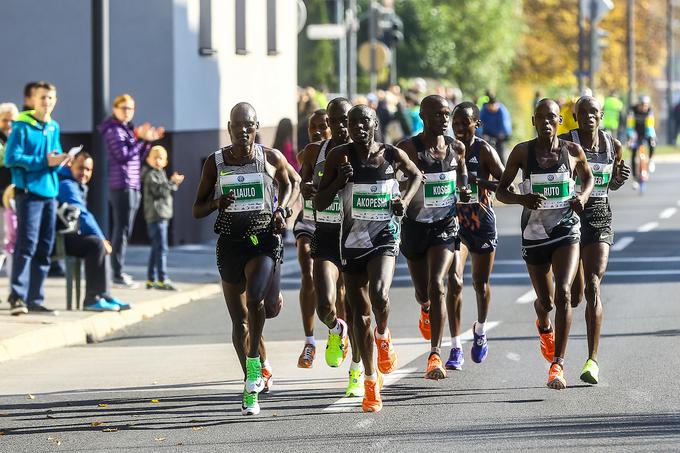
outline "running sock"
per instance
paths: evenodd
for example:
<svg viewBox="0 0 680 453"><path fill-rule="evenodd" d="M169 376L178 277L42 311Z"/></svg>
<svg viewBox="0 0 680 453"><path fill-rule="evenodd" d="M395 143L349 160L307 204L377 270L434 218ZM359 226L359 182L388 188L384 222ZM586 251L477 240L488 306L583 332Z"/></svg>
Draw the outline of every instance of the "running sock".
<svg viewBox="0 0 680 453"><path fill-rule="evenodd" d="M350 366L350 370L363 370L363 365L361 361L357 362L352 362Z"/></svg>
<svg viewBox="0 0 680 453"><path fill-rule="evenodd" d="M271 366L270 362L268 360L264 360L262 363L262 369L266 369L271 370L272 367Z"/></svg>
<svg viewBox="0 0 680 453"><path fill-rule="evenodd" d="M428 313L429 313L430 309L430 305L424 306L425 305L421 305L421 308L423 312Z"/></svg>
<svg viewBox="0 0 680 453"><path fill-rule="evenodd" d="M564 358L560 357L554 357L553 362L553 364L557 363L559 365L563 368L564 368Z"/></svg>
<svg viewBox="0 0 680 453"><path fill-rule="evenodd" d="M336 334L340 334L342 330L342 327L338 320L336 318L336 323L334 327L330 329L329 329L331 333Z"/></svg>
<svg viewBox="0 0 680 453"><path fill-rule="evenodd" d="M381 334L376 330L376 338L382 340L387 339L389 335L389 330L390 329L386 328L384 333L382 334Z"/></svg>
<svg viewBox="0 0 680 453"><path fill-rule="evenodd" d="M474 328L475 334L480 335L485 335L486 330L485 329L485 322L476 322Z"/></svg>
<svg viewBox="0 0 680 453"><path fill-rule="evenodd" d="M539 326L539 331L542 333L548 333L552 332L553 328L552 323L549 322L549 327L547 328L543 328Z"/></svg>
<svg viewBox="0 0 680 453"><path fill-rule="evenodd" d="M365 378L365 380L372 381L376 381L377 379L377 372L372 373L374 374L368 375L366 373Z"/></svg>
<svg viewBox="0 0 680 453"><path fill-rule="evenodd" d="M306 339L306 344L309 344L315 347L316 345L315 339L314 336L307 336Z"/></svg>
<svg viewBox="0 0 680 453"><path fill-rule="evenodd" d="M452 337L451 343L453 348L462 348L462 344L461 341L460 336L454 336L456 337Z"/></svg>
<svg viewBox="0 0 680 453"><path fill-rule="evenodd" d="M441 348L439 347L431 347L431 354L436 354L440 356L441 356Z"/></svg>

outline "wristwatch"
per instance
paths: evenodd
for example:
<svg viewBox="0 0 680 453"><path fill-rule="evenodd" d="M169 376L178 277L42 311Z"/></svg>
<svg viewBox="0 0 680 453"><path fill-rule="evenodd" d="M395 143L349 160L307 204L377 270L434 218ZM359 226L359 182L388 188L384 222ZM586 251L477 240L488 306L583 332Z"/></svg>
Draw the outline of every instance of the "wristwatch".
<svg viewBox="0 0 680 453"><path fill-rule="evenodd" d="M277 213L276 212L282 213L281 214L284 219L288 219L292 216L293 210L289 207L280 207L280 206L273 212Z"/></svg>

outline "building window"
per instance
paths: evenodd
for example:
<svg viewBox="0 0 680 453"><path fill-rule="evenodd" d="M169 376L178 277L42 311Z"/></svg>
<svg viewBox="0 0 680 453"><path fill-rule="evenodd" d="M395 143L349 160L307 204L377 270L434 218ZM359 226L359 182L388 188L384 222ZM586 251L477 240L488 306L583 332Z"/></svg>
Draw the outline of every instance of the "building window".
<svg viewBox="0 0 680 453"><path fill-rule="evenodd" d="M213 47L212 36L212 0L200 0L199 33L199 54L203 56L209 56L214 54L218 51Z"/></svg>
<svg viewBox="0 0 680 453"><path fill-rule="evenodd" d="M267 51L268 55L274 55L278 54L277 43L277 16L276 14L277 0L267 0Z"/></svg>
<svg viewBox="0 0 680 453"><path fill-rule="evenodd" d="M241 55L247 54L246 43L246 0L235 0L235 50L236 54Z"/></svg>

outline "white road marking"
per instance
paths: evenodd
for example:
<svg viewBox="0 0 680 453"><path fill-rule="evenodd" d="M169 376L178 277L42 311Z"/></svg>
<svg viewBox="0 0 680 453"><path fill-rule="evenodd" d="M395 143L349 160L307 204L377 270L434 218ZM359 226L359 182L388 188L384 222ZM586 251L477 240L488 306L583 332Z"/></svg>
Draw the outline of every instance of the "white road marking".
<svg viewBox="0 0 680 453"><path fill-rule="evenodd" d="M506 354L506 358L512 361L519 362L520 360L520 355L516 353L510 352Z"/></svg>
<svg viewBox="0 0 680 453"><path fill-rule="evenodd" d="M635 238L631 236L626 236L622 237L618 240L612 245L611 250L612 252L616 252L624 250L627 246L634 242ZM612 261L612 259L609 260Z"/></svg>
<svg viewBox="0 0 680 453"><path fill-rule="evenodd" d="M323 409L324 411L335 412L344 412L356 409L361 406L362 398L356 397L342 397ZM384 375L384 386L392 385L404 377L422 370L414 367L412 368L404 368L398 369L388 375ZM395 338L392 344L399 345L414 345L421 344L426 345L430 343L429 340L426 340L421 337L414 338ZM473 337L472 329L469 329L461 334L461 341L466 342L471 341ZM486 321L486 330L487 332L499 325L501 321ZM451 346L450 337L448 341L442 341L442 347ZM423 352L428 351L424 347Z"/></svg>
<svg viewBox="0 0 680 453"><path fill-rule="evenodd" d="M660 220L661 219L667 219L671 217L677 212L677 208L673 207L671 207L664 209L659 215Z"/></svg>
<svg viewBox="0 0 680 453"><path fill-rule="evenodd" d="M651 231L659 226L659 222L648 222L638 227L636 231L640 233L647 232Z"/></svg>
<svg viewBox="0 0 680 453"><path fill-rule="evenodd" d="M534 289L533 288L527 292L519 297L516 301L516 303L521 304L525 304L536 301L537 296Z"/></svg>

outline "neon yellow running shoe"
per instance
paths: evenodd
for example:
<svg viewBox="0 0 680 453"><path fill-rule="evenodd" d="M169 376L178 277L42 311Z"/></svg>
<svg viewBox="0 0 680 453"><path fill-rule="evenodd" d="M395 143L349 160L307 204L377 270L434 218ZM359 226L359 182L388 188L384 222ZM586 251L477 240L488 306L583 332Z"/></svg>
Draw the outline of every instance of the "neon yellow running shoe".
<svg viewBox="0 0 680 453"><path fill-rule="evenodd" d="M599 377L599 367L596 361L592 360L593 359L588 359L585 364L580 375L580 379L585 382L591 384L597 384Z"/></svg>
<svg viewBox="0 0 680 453"><path fill-rule="evenodd" d="M242 415L257 415L260 411L260 407L258 401L258 393L254 392L250 393L244 388L243 394L242 407L241 406Z"/></svg>
<svg viewBox="0 0 680 453"><path fill-rule="evenodd" d="M247 357L246 360L246 373L245 390L249 393L259 393L265 388L265 382L262 376L262 367L259 356L255 358Z"/></svg>
<svg viewBox="0 0 680 453"><path fill-rule="evenodd" d="M342 320L338 318L337 321L341 328L341 333L332 333L330 330L325 354L327 364L331 367L339 367L347 357L349 344L348 335L348 328L346 323Z"/></svg>
<svg viewBox="0 0 680 453"><path fill-rule="evenodd" d="M364 371L361 369L355 369L357 370L349 369L349 382L346 391L345 395L348 397L363 397L365 392L364 387Z"/></svg>

